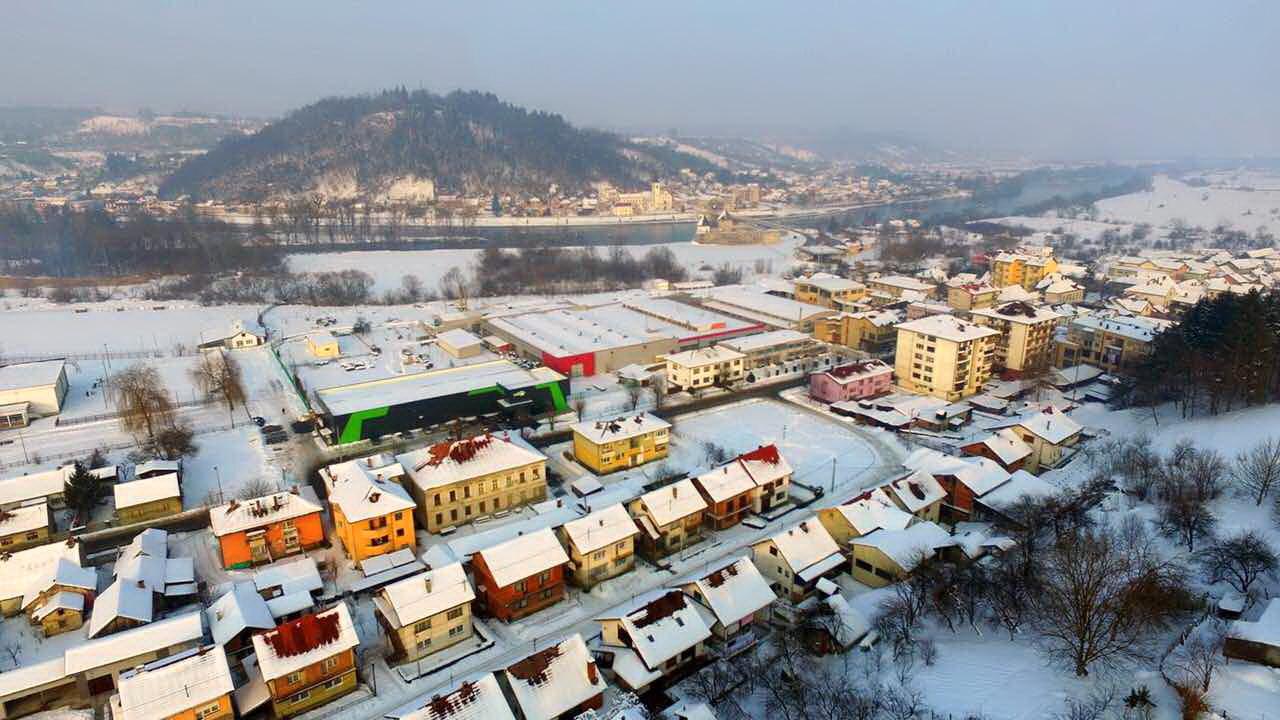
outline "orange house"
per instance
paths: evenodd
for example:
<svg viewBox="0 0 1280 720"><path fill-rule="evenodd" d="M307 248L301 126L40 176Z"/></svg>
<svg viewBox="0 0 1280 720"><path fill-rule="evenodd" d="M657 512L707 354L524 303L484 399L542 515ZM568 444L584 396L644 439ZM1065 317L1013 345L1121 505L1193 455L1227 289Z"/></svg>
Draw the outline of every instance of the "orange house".
<svg viewBox="0 0 1280 720"><path fill-rule="evenodd" d="M233 501L210 510L210 526L219 544L224 568L233 569L268 563L280 558L300 553L323 544L325 537L321 516L323 507L310 488L295 487L288 491L244 501Z"/></svg>
<svg viewBox="0 0 1280 720"><path fill-rule="evenodd" d="M260 674L268 689L274 713L277 718L286 718L325 704L354 690L357 683L354 650L359 643L346 603L340 603L332 609L302 617L252 638Z"/></svg>

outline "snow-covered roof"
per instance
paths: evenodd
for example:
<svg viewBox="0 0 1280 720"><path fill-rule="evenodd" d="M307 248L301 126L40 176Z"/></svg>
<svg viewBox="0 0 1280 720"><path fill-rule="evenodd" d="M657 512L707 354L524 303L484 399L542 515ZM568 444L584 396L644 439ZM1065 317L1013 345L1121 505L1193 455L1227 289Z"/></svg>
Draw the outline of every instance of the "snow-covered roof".
<svg viewBox="0 0 1280 720"><path fill-rule="evenodd" d="M99 636L106 627L114 620L122 617L141 623L150 623L154 615L154 594L147 588L139 585L137 581L117 579L97 597L89 621L88 637L93 638Z"/></svg>
<svg viewBox="0 0 1280 720"><path fill-rule="evenodd" d="M13 696L40 686L60 680L66 676L65 659L62 655L49 660L32 664L26 664L0 673L0 697Z"/></svg>
<svg viewBox="0 0 1280 720"><path fill-rule="evenodd" d="M587 554L634 536L639 532L634 521L622 504L617 503L591 513L581 518L565 523L562 527L563 532L575 549L582 554Z"/></svg>
<svg viewBox="0 0 1280 720"><path fill-rule="evenodd" d="M899 275L889 275L872 279L868 282L875 284L883 285L900 289L924 293L932 292L936 288L933 284L922 281L918 279Z"/></svg>
<svg viewBox="0 0 1280 720"><path fill-rule="evenodd" d="M993 461L982 457L971 457L961 458L946 455L930 448L918 448L907 456L902 463L909 469L918 470L934 476L953 476L971 490L976 496L981 497L1008 480L1009 473Z"/></svg>
<svg viewBox="0 0 1280 720"><path fill-rule="evenodd" d="M273 617L277 619L293 615L304 610L310 609L316 604L313 596L308 591L296 591L277 596L267 600L267 605Z"/></svg>
<svg viewBox="0 0 1280 720"><path fill-rule="evenodd" d="M346 602L339 602L335 607L288 622L269 632L255 635L251 638L263 679L268 681L278 678L360 645Z"/></svg>
<svg viewBox="0 0 1280 720"><path fill-rule="evenodd" d="M1018 426L1052 444L1059 444L1081 432L1082 426L1074 420L1062 413L1049 409L1028 417L1024 417L1017 422Z"/></svg>
<svg viewBox="0 0 1280 720"><path fill-rule="evenodd" d="M832 568L828 566L834 557L837 565L842 560L840 550L837 544L816 517L810 517L769 538L778 549L781 557L788 565L793 573L806 582L824 573Z"/></svg>
<svg viewBox="0 0 1280 720"><path fill-rule="evenodd" d="M68 610L82 612L85 606L85 599L83 594L67 591L58 591L49 598L32 616L35 621L40 622L47 616L57 610Z"/></svg>
<svg viewBox="0 0 1280 720"><path fill-rule="evenodd" d="M745 354L729 348L722 343L714 346L689 350L665 355L666 361L674 365L686 367L696 367L734 361L743 359Z"/></svg>
<svg viewBox="0 0 1280 720"><path fill-rule="evenodd" d="M653 591L642 596L626 606L627 610L621 614L600 616L598 620L617 620L627 632L629 639L627 645L637 653L648 670L659 670L662 664L710 637L711 629L697 610L693 601L679 589Z"/></svg>
<svg viewBox="0 0 1280 720"><path fill-rule="evenodd" d="M932 522L924 521L901 530L877 530L865 536L855 538L850 542L854 545L876 548L906 572L914 570L921 560L932 558L937 548L949 546L951 537L944 528Z"/></svg>
<svg viewBox="0 0 1280 720"><path fill-rule="evenodd" d="M486 672L465 679L451 686L446 691L432 694L429 699L424 699L418 708L398 716L398 720L516 720L515 716L494 674Z"/></svg>
<svg viewBox="0 0 1280 720"><path fill-rule="evenodd" d="M959 549L970 559L976 559L981 557L991 550L1007 551L1016 545L1015 541L1008 537L997 533L992 525L988 523L972 522L960 522L955 525L954 532L950 540L950 545Z"/></svg>
<svg viewBox="0 0 1280 720"><path fill-rule="evenodd" d="M594 444L599 444L624 440L661 430L670 428L670 423L648 413L643 413L638 415L623 417L612 420L579 422L571 426L572 430Z"/></svg>
<svg viewBox="0 0 1280 720"><path fill-rule="evenodd" d="M199 612L186 612L169 618L75 645L65 651L66 673L73 674L109 665L184 643L199 641L203 635L203 614Z"/></svg>
<svg viewBox="0 0 1280 720"><path fill-rule="evenodd" d="M756 484L742 464L734 461L713 469L696 477L693 481L697 486L712 503L719 503L755 489Z"/></svg>
<svg viewBox="0 0 1280 720"><path fill-rule="evenodd" d="M6 536L28 532L49 527L50 516L47 503L42 502L38 504L21 507L6 511L0 509L0 536Z"/></svg>
<svg viewBox="0 0 1280 720"><path fill-rule="evenodd" d="M658 527L663 527L695 513L706 509L707 505L691 480L685 479L643 494L639 499L641 504Z"/></svg>
<svg viewBox="0 0 1280 720"><path fill-rule="evenodd" d="M865 287L862 283L849 279L826 273L816 273L808 277L796 278L793 282L798 285L803 284L810 285L829 292L838 292L863 289Z"/></svg>
<svg viewBox="0 0 1280 720"><path fill-rule="evenodd" d="M1007 466L1028 457L1032 452L1032 448L1028 445L1011 429L1005 428L975 442L974 445L982 445L995 455L1000 462Z"/></svg>
<svg viewBox="0 0 1280 720"><path fill-rule="evenodd" d="M497 435L488 434L455 441L446 441L397 456L397 460L415 484L424 491L485 475L502 472L545 461L547 457L518 439L513 440L507 433Z"/></svg>
<svg viewBox="0 0 1280 720"><path fill-rule="evenodd" d="M561 375L545 367L525 369L506 359L497 359L453 367L408 373L320 389L315 393L320 404L334 417L365 410L443 397L480 388L498 385L513 391L530 387L545 382L563 379Z"/></svg>
<svg viewBox="0 0 1280 720"><path fill-rule="evenodd" d="M215 537L254 529L320 512L324 509L313 490L306 486L300 488L296 486L290 490L244 501L235 501L212 508L209 512L210 527Z"/></svg>
<svg viewBox="0 0 1280 720"><path fill-rule="evenodd" d="M1018 470L1010 475L1008 482L1002 484L981 497L981 503L985 506L998 511L1002 511L1011 507L1022 498L1038 499L1050 496L1057 493L1058 489L1048 482L1023 470Z"/></svg>
<svg viewBox="0 0 1280 720"><path fill-rule="evenodd" d="M1234 620L1231 624L1228 631L1228 636L1235 639L1272 646L1280 647L1280 598L1272 598L1257 621Z"/></svg>
<svg viewBox="0 0 1280 720"><path fill-rule="evenodd" d="M606 684L580 635L575 633L557 644L537 652L506 668L503 672L516 704L526 720L551 720L605 691Z"/></svg>
<svg viewBox="0 0 1280 720"><path fill-rule="evenodd" d="M1026 302L1015 301L1001 304L992 308L973 309L970 314L997 320L1006 321L1014 323L1031 325L1058 320L1061 316L1048 307L1032 305Z"/></svg>
<svg viewBox="0 0 1280 720"><path fill-rule="evenodd" d="M404 627L474 600L475 594L461 563L452 563L405 579L383 587L376 597L380 606L390 613L388 620L395 622L397 627Z"/></svg>
<svg viewBox="0 0 1280 720"><path fill-rule="evenodd" d="M168 586L195 582L193 560L188 557L168 558L167 531L149 527L134 538L132 542L122 550L115 564L114 571L116 578L124 580L141 581L151 592L165 593Z"/></svg>
<svg viewBox="0 0 1280 720"><path fill-rule="evenodd" d="M74 469L72 464L58 468L0 480L0 507L23 504L32 499L43 498L64 493L66 481Z"/></svg>
<svg viewBox="0 0 1280 720"><path fill-rule="evenodd" d="M247 629L269 630L275 628L276 622L266 602L257 591L252 582L235 582L230 590L211 604L205 611L213 641L221 646Z"/></svg>
<svg viewBox="0 0 1280 720"><path fill-rule="evenodd" d="M302 556L286 562L275 562L257 571L253 577L253 584L259 592L270 591L278 588L283 595L318 592L323 589L323 581L320 575L315 561L311 557Z"/></svg>
<svg viewBox="0 0 1280 720"><path fill-rule="evenodd" d="M913 470L910 474L886 483L883 487L888 488L908 512L916 513L945 498L946 492L939 482L929 473Z"/></svg>
<svg viewBox="0 0 1280 720"><path fill-rule="evenodd" d="M0 391L5 391L28 388L49 386L55 384L63 372L65 363L62 359L48 360L12 364L0 366Z"/></svg>
<svg viewBox="0 0 1280 720"><path fill-rule="evenodd" d="M1172 325L1171 321L1145 317L1124 317L1116 315L1108 315L1090 314L1076 317L1071 322L1071 326L1085 330L1101 331L1142 342L1150 342L1159 332Z"/></svg>
<svg viewBox="0 0 1280 720"><path fill-rule="evenodd" d="M938 314L917 319L897 325L899 332L904 330L955 342L964 342L1000 334L996 330L963 320L951 315Z"/></svg>
<svg viewBox="0 0 1280 720"><path fill-rule="evenodd" d="M459 349L477 346L483 344L483 340L475 335L461 328L455 328L439 333L436 337L438 342L442 342L455 349Z"/></svg>
<svg viewBox="0 0 1280 720"><path fill-rule="evenodd" d="M181 471L181 461L176 460L152 459L138 464L134 467L133 472L134 477L151 474L177 473Z"/></svg>
<svg viewBox="0 0 1280 720"><path fill-rule="evenodd" d="M831 610L836 621L834 627L836 634L835 641L842 647L849 647L867 634L871 628L871 623L868 617L859 609L851 606L845 598L838 593L826 598L825 602Z"/></svg>
<svg viewBox="0 0 1280 720"><path fill-rule="evenodd" d="M798 343L812 343L816 342L812 336L790 329L779 329L771 331L733 338L722 341L718 344L733 350L745 354Z"/></svg>
<svg viewBox="0 0 1280 720"><path fill-rule="evenodd" d="M849 523L859 535L868 534L878 529L902 530L906 528L915 520L914 516L898 508L882 489L875 489L850 502L839 505L836 509Z"/></svg>
<svg viewBox="0 0 1280 720"><path fill-rule="evenodd" d="M147 664L140 668L121 674L118 685L122 717L115 720L162 720L182 709L198 708L232 692L234 687L224 650L219 644L206 647L197 648Z"/></svg>
<svg viewBox="0 0 1280 720"><path fill-rule="evenodd" d="M829 378L834 382L843 385L860 381L866 378L884 374L889 374L893 373L893 368L883 361L876 359L866 359L835 367L821 373Z"/></svg>
<svg viewBox="0 0 1280 720"><path fill-rule="evenodd" d="M569 557L550 528L544 528L483 549L475 554L483 558L485 565L498 587L505 587L526 578L568 563Z"/></svg>
<svg viewBox="0 0 1280 720"><path fill-rule="evenodd" d="M696 595L710 610L717 621L724 625L735 623L769 606L777 598L768 582L749 558L739 558L693 581L690 585L696 587Z"/></svg>
<svg viewBox="0 0 1280 720"><path fill-rule="evenodd" d="M54 542L11 553L0 553L0 601L23 597L32 583L55 569L60 560L66 559L76 566L80 565L80 548L77 542Z"/></svg>
<svg viewBox="0 0 1280 720"><path fill-rule="evenodd" d="M330 503L339 508L348 522L358 522L400 511L413 510L416 506L408 492L397 482L391 479L405 474L401 464L387 457L377 455L327 466L322 472L327 488Z"/></svg>
<svg viewBox="0 0 1280 720"><path fill-rule="evenodd" d="M91 567L86 568L79 565L77 558L58 557L55 562L45 565L37 572L26 578L26 589L20 606L25 609L38 599L39 595L57 586L82 589L96 593L97 585L96 571Z"/></svg>
<svg viewBox="0 0 1280 720"><path fill-rule="evenodd" d="M782 479L793 474L792 468L774 444L761 446L751 451L742 454L734 461L742 466L755 483L760 486L766 485Z"/></svg>
<svg viewBox="0 0 1280 720"><path fill-rule="evenodd" d="M114 484L115 507L119 509L133 507L155 501L178 497L182 496L176 472Z"/></svg>

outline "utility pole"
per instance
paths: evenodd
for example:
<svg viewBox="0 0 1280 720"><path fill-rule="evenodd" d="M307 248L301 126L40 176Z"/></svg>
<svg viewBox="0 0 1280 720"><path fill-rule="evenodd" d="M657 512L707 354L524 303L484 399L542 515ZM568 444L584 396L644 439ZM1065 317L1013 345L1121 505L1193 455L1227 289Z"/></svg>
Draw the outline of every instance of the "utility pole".
<svg viewBox="0 0 1280 720"><path fill-rule="evenodd" d="M832 457L831 477L830 492L834 494L834 488L836 477L836 471L837 457Z"/></svg>

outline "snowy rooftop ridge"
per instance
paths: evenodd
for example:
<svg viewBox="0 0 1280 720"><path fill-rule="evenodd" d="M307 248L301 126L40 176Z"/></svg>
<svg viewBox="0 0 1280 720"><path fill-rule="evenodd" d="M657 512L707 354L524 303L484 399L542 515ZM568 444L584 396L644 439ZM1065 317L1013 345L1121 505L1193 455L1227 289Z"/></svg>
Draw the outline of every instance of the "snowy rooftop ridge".
<svg viewBox="0 0 1280 720"><path fill-rule="evenodd" d="M120 705L123 712L123 720L162 720L173 715L175 710L201 707L233 691L233 683L224 650L219 644L191 650L147 664L137 669L121 674L119 684Z"/></svg>
<svg viewBox="0 0 1280 720"><path fill-rule="evenodd" d="M278 678L360 645L346 602L339 602L334 608L318 613L308 615L280 626L270 632L253 636L252 641L263 677L266 681Z"/></svg>
<svg viewBox="0 0 1280 720"><path fill-rule="evenodd" d="M514 441L505 433L501 435L487 434L454 441L446 441L400 455L396 459L406 469L413 482L422 490L440 487L471 478L510 470L546 460L546 456L521 442Z"/></svg>
<svg viewBox="0 0 1280 720"><path fill-rule="evenodd" d="M322 512L323 508L311 487L295 487L290 490L244 501L234 500L229 503L212 508L209 512L211 530L215 536L221 536Z"/></svg>

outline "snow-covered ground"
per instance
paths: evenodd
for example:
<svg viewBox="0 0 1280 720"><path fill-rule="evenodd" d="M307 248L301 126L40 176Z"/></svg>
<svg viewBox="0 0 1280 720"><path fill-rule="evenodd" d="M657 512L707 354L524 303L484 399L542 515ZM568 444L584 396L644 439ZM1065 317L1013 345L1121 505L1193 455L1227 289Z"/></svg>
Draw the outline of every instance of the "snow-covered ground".
<svg viewBox="0 0 1280 720"><path fill-rule="evenodd" d="M1212 187L1195 187L1166 176L1156 176L1152 190L1100 200L1096 205L1100 219L1134 223L1147 223L1159 227L1171 224L1175 219L1183 221L1189 226L1199 226L1209 230L1221 223L1252 233L1262 226L1274 233L1280 232L1280 189L1248 191L1234 188Z"/></svg>

